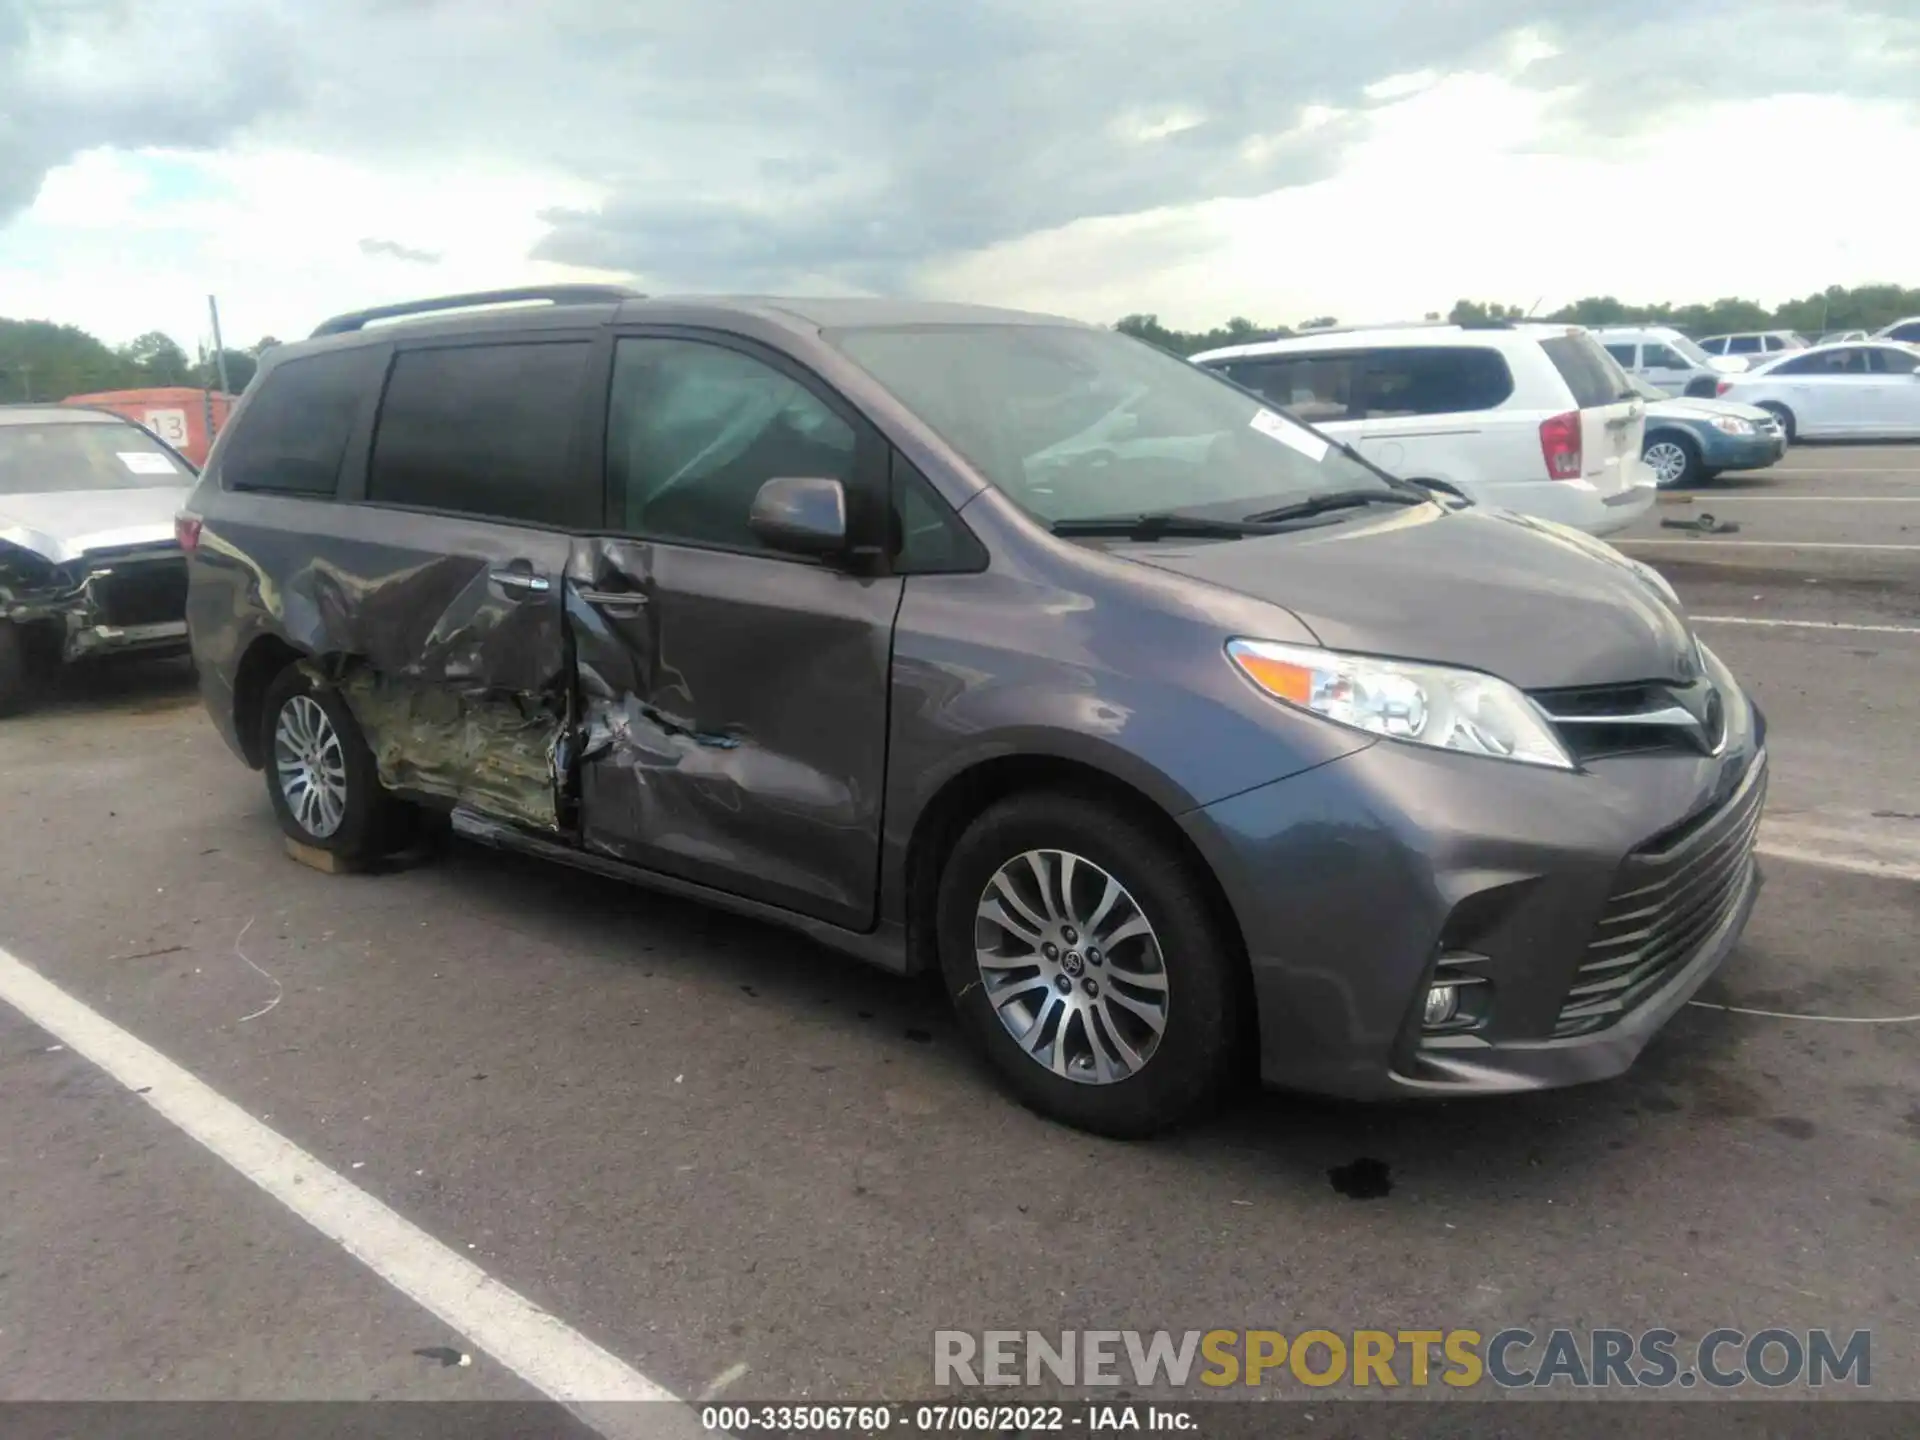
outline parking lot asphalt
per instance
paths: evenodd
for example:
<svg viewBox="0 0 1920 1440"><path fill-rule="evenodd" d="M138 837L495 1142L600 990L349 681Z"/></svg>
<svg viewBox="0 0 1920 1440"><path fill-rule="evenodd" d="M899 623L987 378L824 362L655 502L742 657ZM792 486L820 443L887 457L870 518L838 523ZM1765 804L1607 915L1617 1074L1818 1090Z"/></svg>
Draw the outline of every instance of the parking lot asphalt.
<svg viewBox="0 0 1920 1440"><path fill-rule="evenodd" d="M1769 711L1775 766L1762 897L1741 946L1700 1000L1683 1012L1621 1081L1498 1101L1377 1108L1256 1094L1201 1128L1145 1145L1102 1142L1038 1120L1001 1095L962 1049L936 991L869 971L779 931L573 872L456 845L436 862L386 875L326 877L286 859L261 784L220 746L176 666L79 676L51 703L0 728L0 947L448 1251L667 1391L772 1400L928 1396L935 1329L1478 1328L1576 1326L1872 1329L1874 1394L1919 1399L1920 1393L1920 447L1797 447L1777 469L1664 506L1620 543L1668 573L1720 652ZM389 1243L330 1236L267 1192L288 1173L271 1159L245 1177L142 1096L3 1003L0 1010L0 1398L529 1398L518 1369L391 1284ZM1699 537L1660 524L1705 510L1742 528ZM1382 1183L1349 1183L1356 1160Z"/></svg>

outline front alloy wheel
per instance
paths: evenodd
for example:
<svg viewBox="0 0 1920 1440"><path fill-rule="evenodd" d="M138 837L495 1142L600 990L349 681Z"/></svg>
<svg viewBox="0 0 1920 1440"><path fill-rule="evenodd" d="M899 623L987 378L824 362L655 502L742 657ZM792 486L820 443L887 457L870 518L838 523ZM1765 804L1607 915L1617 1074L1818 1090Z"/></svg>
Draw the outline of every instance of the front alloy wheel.
<svg viewBox="0 0 1920 1440"><path fill-rule="evenodd" d="M1243 949L1210 877L1173 827L1144 807L1071 790L1035 790L1012 793L989 805L960 832L941 865L933 918L939 966L962 1029L1011 1091L1033 1110L1081 1128L1120 1139L1148 1135L1196 1117L1238 1078L1251 1038L1252 1011Z"/></svg>
<svg viewBox="0 0 1920 1440"><path fill-rule="evenodd" d="M981 986L1001 1025L1032 1061L1064 1079L1086 1084L1109 1084L1133 1076L1151 1061L1167 1028L1171 995L1165 960L1151 921L1125 886L1094 862L1067 850L1027 850L996 869L976 907L975 951Z"/></svg>
<svg viewBox="0 0 1920 1440"><path fill-rule="evenodd" d="M1655 474L1658 488L1667 489L1679 487L1692 480L1697 463L1693 453L1682 440L1670 437L1660 437L1646 447L1643 458Z"/></svg>

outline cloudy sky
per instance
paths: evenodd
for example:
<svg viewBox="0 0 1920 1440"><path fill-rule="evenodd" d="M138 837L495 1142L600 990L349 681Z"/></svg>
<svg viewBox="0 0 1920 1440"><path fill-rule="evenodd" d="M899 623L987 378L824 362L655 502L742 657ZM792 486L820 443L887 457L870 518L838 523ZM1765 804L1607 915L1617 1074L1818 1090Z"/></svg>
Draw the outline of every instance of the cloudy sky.
<svg viewBox="0 0 1920 1440"><path fill-rule="evenodd" d="M1529 305L1606 292L1630 299L1787 298L1833 283L1920 282L1920 0L727 0L0 0L0 315L59 318L118 342L159 327L190 343L204 332L204 295L219 293L229 344L304 333L329 312L411 296L542 280L624 278L645 289L924 294L1042 308L1100 320L1151 310L1171 324L1413 316L1465 296Z"/></svg>

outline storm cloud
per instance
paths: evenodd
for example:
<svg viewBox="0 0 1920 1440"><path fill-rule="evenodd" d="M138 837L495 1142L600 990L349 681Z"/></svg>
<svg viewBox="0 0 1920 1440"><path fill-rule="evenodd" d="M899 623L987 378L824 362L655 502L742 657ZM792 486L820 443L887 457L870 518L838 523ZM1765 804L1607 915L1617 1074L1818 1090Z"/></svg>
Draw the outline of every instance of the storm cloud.
<svg viewBox="0 0 1920 1440"><path fill-rule="evenodd" d="M1920 0L1426 0L1277 6L1265 0L972 0L938 7L877 0L704 0L704 4L562 0L520 8L469 0L222 2L171 80L146 71L156 35L180 24L181 8L112 7L120 24L83 24L30 0L25 12L1 10L0 98L0 222L29 199L45 170L90 145L216 145L234 135L367 158L503 163L567 175L607 197L600 206L551 211L538 257L632 274L649 289L909 288L925 264L1094 216L1139 215L1215 198L1252 196L1332 175L1393 91L1379 82L1414 72L1496 71L1551 95L1557 144L1603 149L1674 108L1702 100L1810 91L1920 104Z"/></svg>

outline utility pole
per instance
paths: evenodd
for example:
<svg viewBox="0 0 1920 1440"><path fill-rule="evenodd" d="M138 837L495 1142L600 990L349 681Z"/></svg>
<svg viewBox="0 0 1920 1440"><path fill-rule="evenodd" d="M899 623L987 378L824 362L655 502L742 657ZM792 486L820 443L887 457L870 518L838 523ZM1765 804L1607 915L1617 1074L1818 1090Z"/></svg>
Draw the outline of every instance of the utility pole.
<svg viewBox="0 0 1920 1440"><path fill-rule="evenodd" d="M31 403L33 399L31 379L34 367L30 363L21 362L18 367L21 373L24 399L27 403Z"/></svg>
<svg viewBox="0 0 1920 1440"><path fill-rule="evenodd" d="M208 298L210 313L217 373L221 392L224 397L230 393L216 298L210 294ZM207 420L208 440L210 445L215 433L211 401L209 397L207 409Z"/></svg>

